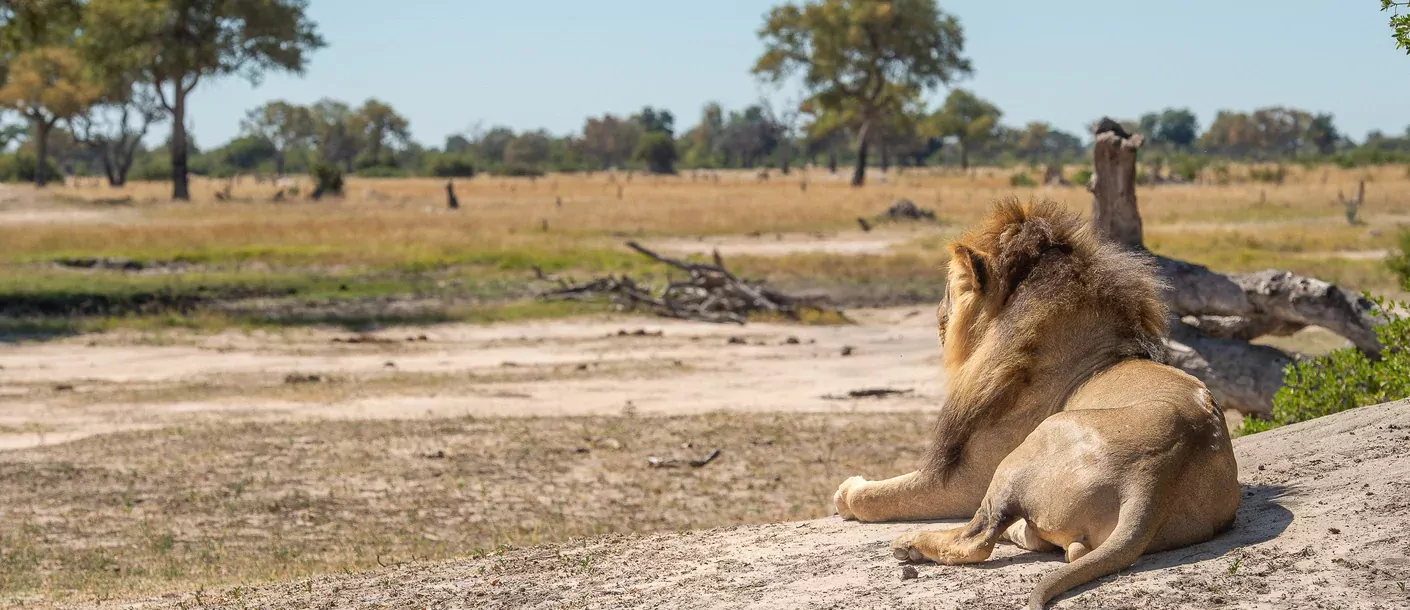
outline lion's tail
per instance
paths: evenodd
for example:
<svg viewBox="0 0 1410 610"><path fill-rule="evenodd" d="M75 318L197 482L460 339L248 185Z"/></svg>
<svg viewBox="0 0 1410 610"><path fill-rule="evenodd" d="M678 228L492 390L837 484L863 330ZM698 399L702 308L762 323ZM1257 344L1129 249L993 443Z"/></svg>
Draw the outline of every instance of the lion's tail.
<svg viewBox="0 0 1410 610"><path fill-rule="evenodd" d="M1029 598L1029 610L1042 610L1048 601L1068 590L1097 578L1111 574L1130 566L1142 555L1156 534L1159 524L1149 498L1144 497L1142 501L1124 505L1119 512L1117 524L1108 538L1099 546L1078 559L1059 568L1042 579Z"/></svg>

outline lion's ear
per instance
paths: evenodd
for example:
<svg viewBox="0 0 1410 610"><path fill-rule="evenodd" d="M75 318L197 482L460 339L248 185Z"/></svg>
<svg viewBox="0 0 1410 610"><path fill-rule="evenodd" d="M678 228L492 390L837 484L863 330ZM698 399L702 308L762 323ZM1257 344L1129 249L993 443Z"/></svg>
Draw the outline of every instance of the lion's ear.
<svg viewBox="0 0 1410 610"><path fill-rule="evenodd" d="M961 263L969 272L973 280L973 284L977 292L983 293L990 284L990 269L986 256L963 245L956 245L952 254L952 259Z"/></svg>

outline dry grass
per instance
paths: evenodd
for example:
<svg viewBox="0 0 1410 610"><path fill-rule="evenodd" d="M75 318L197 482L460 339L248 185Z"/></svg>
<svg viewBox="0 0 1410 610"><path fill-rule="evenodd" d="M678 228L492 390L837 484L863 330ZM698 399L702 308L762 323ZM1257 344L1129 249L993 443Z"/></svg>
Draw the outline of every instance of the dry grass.
<svg viewBox="0 0 1410 610"><path fill-rule="evenodd" d="M906 470L916 459L931 417L923 414L793 415L718 415L664 418L628 417L331 422L232 425L114 434L58 446L0 454L0 602L26 607L365 569L402 561L474 556L504 545L521 546L613 532L646 532L820 517L830 513L830 497L841 477L860 472L878 475ZM645 464L648 456L698 458L718 447L723 455L705 468L653 469Z"/></svg>
<svg viewBox="0 0 1410 610"><path fill-rule="evenodd" d="M745 171L668 177L625 174L552 175L539 179L486 177L457 181L461 211L444 210L444 182L436 179L351 179L343 200L268 202L276 187L247 177L234 183L234 201L218 202L212 196L226 181L195 179L193 203L168 203L166 183L134 183L117 191L94 183L52 188L46 196L70 203L62 209L83 213L66 222L0 224L0 290L40 300L82 301L93 294L207 290L263 295L292 294L302 299L417 295L473 303L503 303L528 295L531 266L579 275L622 271L659 279L665 271L622 247L626 239L763 234L818 234L826 240L859 235L855 218L873 216L902 196L937 210L944 224L887 253L862 256L799 254L780 257L730 257L733 265L793 288L823 288L856 304L931 299L945 257L943 245L956 231L984 216L991 201L1002 196L1051 197L1085 213L1091 197L1080 187L1009 188L1010 170L990 168L967 174L938 170L897 171L858 190L840 178L812 170L761 182ZM1410 220L1410 176L1399 166L1345 170L1291 167L1284 184L1179 185L1144 188L1138 193L1153 250L1231 271L1277 266L1322 276L1358 288L1390 292L1396 283L1374 252L1392 247L1400 222ZM142 275L55 270L49 261L67 257L120 257L181 264L176 268ZM1366 226L1347 227L1335 194L1367 179ZM1353 256L1322 256L1328 252L1361 252Z"/></svg>

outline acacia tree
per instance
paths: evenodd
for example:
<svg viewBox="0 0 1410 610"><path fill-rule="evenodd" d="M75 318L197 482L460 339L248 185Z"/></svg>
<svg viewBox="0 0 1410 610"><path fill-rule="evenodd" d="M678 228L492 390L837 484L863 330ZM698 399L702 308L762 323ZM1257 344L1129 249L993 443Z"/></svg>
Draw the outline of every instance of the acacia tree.
<svg viewBox="0 0 1410 610"><path fill-rule="evenodd" d="M247 135L258 138L268 143L274 151L275 174L280 177L285 173L286 155L290 147L313 137L314 129L313 118L308 108L281 100L275 100L248 111L241 123L241 131Z"/></svg>
<svg viewBox="0 0 1410 610"><path fill-rule="evenodd" d="M265 72L276 70L302 73L309 53L325 45L315 26L305 15L308 0L90 0L85 15L85 36L91 37L94 47L111 56L120 56L139 68L143 82L153 85L164 109L171 115L173 133L170 146L174 200L189 200L186 124L187 97L204 80L239 74L256 85Z"/></svg>
<svg viewBox="0 0 1410 610"><path fill-rule="evenodd" d="M789 3L772 9L758 33L766 47L753 69L755 74L777 83L800 73L812 102L825 111L845 112L856 121L857 162L852 181L854 187L864 184L869 137L886 108L900 105L897 100L907 99L972 72L970 61L962 56L963 32L957 19L940 11L933 0L896 0L888 3L863 0L810 0L800 4Z"/></svg>
<svg viewBox="0 0 1410 610"><path fill-rule="evenodd" d="M36 155L35 186L44 187L48 179L45 169L48 154L48 141L53 128L60 120L68 119L86 110L99 96L99 87L93 83L73 50L67 48L47 47L21 53L8 67L7 79L0 91L0 104L18 111L29 120L32 126Z"/></svg>
<svg viewBox="0 0 1410 610"><path fill-rule="evenodd" d="M955 138L959 146L961 167L966 170L969 166L969 157L970 153L996 137L1002 112L997 106L963 89L955 89L948 96L938 111L931 117L930 128L938 136Z"/></svg>

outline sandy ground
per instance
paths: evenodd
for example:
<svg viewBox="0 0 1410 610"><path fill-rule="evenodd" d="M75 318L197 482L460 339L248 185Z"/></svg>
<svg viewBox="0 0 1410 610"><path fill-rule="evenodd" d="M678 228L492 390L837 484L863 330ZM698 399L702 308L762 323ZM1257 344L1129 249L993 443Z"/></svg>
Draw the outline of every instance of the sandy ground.
<svg viewBox="0 0 1410 610"><path fill-rule="evenodd" d="M1037 579L1056 565L1058 555L1029 553L1004 545L989 563L957 567L920 565L918 579L901 581L901 566L889 556L888 541L917 524L856 525L833 517L814 521L643 536L604 537L555 546L518 549L478 559L434 564L411 564L363 574L316 577L308 580L214 593L173 595L127 606L133 608L217 607L312 608L1019 608ZM1234 530L1208 543L1145 557L1131 570L1079 589L1056 601L1056 608L1330 608L1385 609L1410 607L1410 483L1404 475L1410 471L1410 403L1403 401L1331 416L1235 441L1245 493Z"/></svg>
<svg viewBox="0 0 1410 610"><path fill-rule="evenodd" d="M642 413L676 414L721 411L784 411L843 412L857 409L907 411L935 409L939 394L933 313L922 307L850 312L856 325L812 326L757 324L741 327L630 317L551 321L492 326L452 325L423 329L389 329L367 335L371 342L345 343L353 334L330 330L293 330L282 333L223 333L212 337L174 333L160 337L120 334L78 337L42 342L0 344L0 448L16 448L76 439L94 434L212 420L438 417L468 415L554 416L622 413L625 408ZM247 388L276 387L289 373L339 376L363 382L400 374L401 383L377 386L335 400L315 394L296 400ZM884 399L840 400L825 398L868 387L911 391ZM209 389L222 386L231 390L212 399ZM137 389L151 397L138 400L131 395Z"/></svg>

